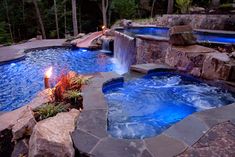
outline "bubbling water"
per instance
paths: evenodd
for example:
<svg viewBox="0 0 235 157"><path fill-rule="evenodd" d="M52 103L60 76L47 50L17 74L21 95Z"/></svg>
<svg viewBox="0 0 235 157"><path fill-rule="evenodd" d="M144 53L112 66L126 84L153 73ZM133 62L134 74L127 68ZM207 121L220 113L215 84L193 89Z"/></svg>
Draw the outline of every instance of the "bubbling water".
<svg viewBox="0 0 235 157"><path fill-rule="evenodd" d="M106 90L105 95L109 105L108 122L108 130L111 135L118 138L141 138L151 137L159 134L168 128L173 124L181 120L187 116L195 112L218 107L235 102L235 99L232 94L219 88L210 86L206 84L187 79L183 76L175 74L168 74L166 73L162 75L151 76L147 78L141 78L127 82L121 87L117 87Z"/></svg>

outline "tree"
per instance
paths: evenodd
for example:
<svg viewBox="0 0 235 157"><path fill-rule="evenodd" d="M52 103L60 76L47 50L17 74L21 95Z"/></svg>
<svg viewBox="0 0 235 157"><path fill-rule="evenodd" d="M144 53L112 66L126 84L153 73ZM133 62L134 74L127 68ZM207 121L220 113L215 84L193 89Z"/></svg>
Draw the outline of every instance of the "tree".
<svg viewBox="0 0 235 157"><path fill-rule="evenodd" d="M54 5L55 19L56 26L57 36L58 40L60 38L59 35L59 31L58 20L57 7L56 0L54 0Z"/></svg>
<svg viewBox="0 0 235 157"><path fill-rule="evenodd" d="M124 18L133 18L136 12L137 5L135 4L135 0L113 0L112 3L112 8L115 12L119 14L121 19Z"/></svg>
<svg viewBox="0 0 235 157"><path fill-rule="evenodd" d="M77 11L76 4L76 0L72 0L72 10L73 24L73 30L74 36L77 36L78 35L78 31L77 16Z"/></svg>
<svg viewBox="0 0 235 157"><path fill-rule="evenodd" d="M103 24L105 26L107 26L107 13L109 1L107 0L102 0L102 10Z"/></svg>
<svg viewBox="0 0 235 157"><path fill-rule="evenodd" d="M156 0L153 0L151 10L151 16L153 19L153 13Z"/></svg>
<svg viewBox="0 0 235 157"><path fill-rule="evenodd" d="M14 42L13 35L11 27L11 24L9 15L8 4L6 0L4 1L5 5L6 12L8 25L11 38L11 41Z"/></svg>
<svg viewBox="0 0 235 157"><path fill-rule="evenodd" d="M211 6L217 8L220 4L220 0L211 0Z"/></svg>
<svg viewBox="0 0 235 157"><path fill-rule="evenodd" d="M9 43L11 40L9 36L10 36L7 32L5 28L6 24L5 22L0 22L0 43Z"/></svg>
<svg viewBox="0 0 235 157"><path fill-rule="evenodd" d="M44 26L41 16L39 8L37 2L37 0L33 0L33 3L35 7L36 13L38 18L42 33L43 39L46 39L46 35Z"/></svg>
<svg viewBox="0 0 235 157"><path fill-rule="evenodd" d="M37 0L32 0L32 1L34 5L35 9L39 24L41 29L41 34L42 32L43 39L46 39L45 27L44 26L41 15L38 5Z"/></svg>
<svg viewBox="0 0 235 157"><path fill-rule="evenodd" d="M192 0L176 0L176 6L180 11L182 13L187 13L190 6L192 2Z"/></svg>
<svg viewBox="0 0 235 157"><path fill-rule="evenodd" d="M174 0L168 0L167 14L172 14L173 12L174 4Z"/></svg>

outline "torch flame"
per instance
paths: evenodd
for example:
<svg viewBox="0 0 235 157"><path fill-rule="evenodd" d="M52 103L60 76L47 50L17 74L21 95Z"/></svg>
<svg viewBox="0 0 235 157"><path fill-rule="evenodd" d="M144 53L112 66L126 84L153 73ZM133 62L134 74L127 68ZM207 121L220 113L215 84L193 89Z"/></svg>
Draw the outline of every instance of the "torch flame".
<svg viewBox="0 0 235 157"><path fill-rule="evenodd" d="M46 78L50 78L52 74L52 69L54 68L51 67L46 71L45 76Z"/></svg>
<svg viewBox="0 0 235 157"><path fill-rule="evenodd" d="M104 25L103 24L102 29L105 29L107 27Z"/></svg>

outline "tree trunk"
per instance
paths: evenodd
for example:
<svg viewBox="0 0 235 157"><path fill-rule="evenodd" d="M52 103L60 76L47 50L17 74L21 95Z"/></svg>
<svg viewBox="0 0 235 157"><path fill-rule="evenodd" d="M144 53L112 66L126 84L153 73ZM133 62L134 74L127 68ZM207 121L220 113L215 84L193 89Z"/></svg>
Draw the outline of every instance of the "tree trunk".
<svg viewBox="0 0 235 157"><path fill-rule="evenodd" d="M36 12L39 22L41 28L42 34L43 39L46 39L46 35L44 26L41 16L39 8L36 0L33 0L33 3L35 7Z"/></svg>
<svg viewBox="0 0 235 157"><path fill-rule="evenodd" d="M81 12L81 5L80 3L79 10L79 21L78 19L79 26L79 31L81 34L82 30L82 25Z"/></svg>
<svg viewBox="0 0 235 157"><path fill-rule="evenodd" d="M214 8L218 8L220 4L220 0L212 0L211 2L211 6Z"/></svg>
<svg viewBox="0 0 235 157"><path fill-rule="evenodd" d="M78 31L77 16L77 11L76 4L76 0L72 0L72 10L73 24L73 28L74 36L77 36L78 35Z"/></svg>
<svg viewBox="0 0 235 157"><path fill-rule="evenodd" d="M154 7L155 5L156 0L153 0L151 10L151 18L153 18Z"/></svg>
<svg viewBox="0 0 235 157"><path fill-rule="evenodd" d="M57 36L58 40L60 38L59 35L59 31L58 20L57 7L56 0L54 0L54 5L55 19L56 26Z"/></svg>
<svg viewBox="0 0 235 157"><path fill-rule="evenodd" d="M168 0L168 3L167 14L172 14L173 12L174 4L174 0Z"/></svg>
<svg viewBox="0 0 235 157"><path fill-rule="evenodd" d="M107 17L108 3L109 3L108 0L102 0L102 13L103 21L103 25L107 27Z"/></svg>
<svg viewBox="0 0 235 157"><path fill-rule="evenodd" d="M5 1L5 6L7 18L8 25L11 38L11 41L14 42L14 40L11 26L9 14L8 5L7 1L5 0L4 3Z"/></svg>
<svg viewBox="0 0 235 157"><path fill-rule="evenodd" d="M67 18L66 14L67 16L66 11L66 3L65 1L64 8L64 34L66 39L67 29Z"/></svg>

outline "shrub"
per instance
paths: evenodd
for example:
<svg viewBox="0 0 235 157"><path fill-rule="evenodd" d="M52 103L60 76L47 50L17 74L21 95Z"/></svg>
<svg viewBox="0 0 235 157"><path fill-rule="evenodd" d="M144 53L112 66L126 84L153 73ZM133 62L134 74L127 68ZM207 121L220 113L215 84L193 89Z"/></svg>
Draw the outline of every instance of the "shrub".
<svg viewBox="0 0 235 157"><path fill-rule="evenodd" d="M80 91L74 90L69 90L65 92L63 96L65 101L66 101L72 105L75 106L80 109L83 109L82 100L83 102L82 93Z"/></svg>
<svg viewBox="0 0 235 157"><path fill-rule="evenodd" d="M187 13L190 5L191 5L192 1L193 0L176 0L176 6L180 11L182 13Z"/></svg>
<svg viewBox="0 0 235 157"><path fill-rule="evenodd" d="M71 77L70 84L70 89L73 89L80 90L82 86L88 84L89 82L90 77L80 76L76 76L72 78Z"/></svg>
<svg viewBox="0 0 235 157"><path fill-rule="evenodd" d="M57 104L58 103L47 103L42 106L34 110L35 115L35 119L38 121L49 118L50 117L52 117L61 112L66 112L68 109L69 108L65 105L61 103Z"/></svg>

